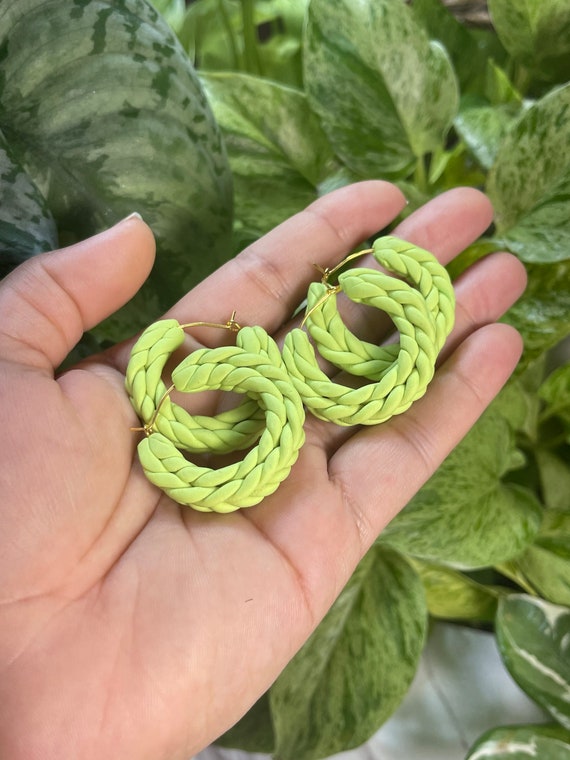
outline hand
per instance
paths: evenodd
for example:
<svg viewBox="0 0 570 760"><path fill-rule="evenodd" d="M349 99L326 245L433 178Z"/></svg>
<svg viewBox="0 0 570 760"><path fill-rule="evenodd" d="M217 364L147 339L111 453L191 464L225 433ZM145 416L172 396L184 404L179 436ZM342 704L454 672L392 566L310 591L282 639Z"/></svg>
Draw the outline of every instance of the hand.
<svg viewBox="0 0 570 760"><path fill-rule="evenodd" d="M188 759L234 723L274 680L321 619L378 533L416 492L476 420L515 368L521 349L520 337L510 326L493 323L525 289L524 267L509 254L495 254L477 263L457 281L457 322L427 393L405 413L380 426L363 429L339 428L307 416L307 440L289 478L261 505L227 515L203 514L178 506L145 479L135 453L139 436L128 428L138 424L124 389L124 373L131 345L122 345L54 378L54 370L85 331L121 306L141 285L153 264L154 244L150 230L135 217L98 236L67 249L37 256L0 283L0 416L3 441L0 486L0 756L13 760ZM286 322L314 277L311 262L331 265L394 218L406 203L396 188L384 182L363 182L329 194L261 239L194 289L168 314L182 321L226 319L234 308L241 324L259 324L281 340L288 328ZM394 233L429 250L446 262L478 237L492 221L490 203L476 190L460 189L442 195L408 217ZM352 328L380 339L382 316L348 308ZM228 335L196 327L193 336L211 346Z"/></svg>

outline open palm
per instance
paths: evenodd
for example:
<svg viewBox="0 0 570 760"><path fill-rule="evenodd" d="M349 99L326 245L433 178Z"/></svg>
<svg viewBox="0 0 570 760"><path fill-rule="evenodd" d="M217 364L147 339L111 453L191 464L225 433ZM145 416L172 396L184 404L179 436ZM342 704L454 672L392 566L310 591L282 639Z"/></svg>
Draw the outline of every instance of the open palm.
<svg viewBox="0 0 570 760"><path fill-rule="evenodd" d="M475 421L511 373L520 353L520 338L510 327L493 323L521 293L525 280L523 267L509 254L496 254L476 264L456 282L457 320L428 393L407 412L378 427L346 430L308 417L306 442L288 480L260 505L228 515L202 514L177 505L146 481L136 457L137 436L129 428L137 423L123 386L130 345L122 345L54 378L54 370L86 330L122 305L140 287L152 264L155 243L143 222L132 217L105 233L68 249L39 256L14 272L0 286L0 416L3 441L0 480L0 755L11 760L116 758L186 760L234 723L273 681L321 619L378 533L415 493ZM183 321L204 320L225 321L235 308L241 324L260 324L280 340L314 273L310 264L332 265L362 241L389 223L405 205L399 190L383 182L363 182L331 193L266 236L197 287L168 314ZM493 215L488 201L475 190L459 189L439 197L406 219L395 234L428 249L445 263L485 231ZM348 307L346 316L356 330L380 341L388 326L379 315ZM192 337L210 346L228 337L196 328Z"/></svg>

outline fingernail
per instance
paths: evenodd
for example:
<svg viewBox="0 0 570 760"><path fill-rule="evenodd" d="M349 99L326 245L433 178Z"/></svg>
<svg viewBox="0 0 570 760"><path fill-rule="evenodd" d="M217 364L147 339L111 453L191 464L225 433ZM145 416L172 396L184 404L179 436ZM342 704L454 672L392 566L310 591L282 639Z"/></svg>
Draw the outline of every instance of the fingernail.
<svg viewBox="0 0 570 760"><path fill-rule="evenodd" d="M135 218L142 221L142 216L137 212L133 212L118 223L121 223Z"/></svg>

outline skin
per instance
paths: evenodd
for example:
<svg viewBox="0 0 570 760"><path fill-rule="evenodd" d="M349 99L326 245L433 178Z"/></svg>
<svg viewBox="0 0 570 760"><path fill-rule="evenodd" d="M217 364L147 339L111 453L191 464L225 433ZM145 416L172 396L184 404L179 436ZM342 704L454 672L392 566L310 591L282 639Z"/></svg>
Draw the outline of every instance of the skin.
<svg viewBox="0 0 570 760"><path fill-rule="evenodd" d="M128 429L138 424L122 385L131 343L120 346L56 377L54 371L83 333L131 298L148 275L154 257L152 231L135 217L89 240L30 260L0 283L0 417L3 436L0 494L0 756L16 760L107 759L186 760L231 726L271 684L325 614L358 562L385 525L403 507L462 438L509 377L522 351L520 336L507 325L494 323L525 289L524 267L509 254L496 254L477 263L456 282L457 321L428 392L409 411L380 426L363 429L341 428L307 417L307 441L288 480L261 505L225 516L202 514L178 506L145 480L136 456L137 435ZM241 324L260 324L282 341L291 315L315 275L310 263L332 266L368 237L389 223L406 205L401 193L389 184L371 180L333 192L277 228L199 285L168 313L181 321L225 321L234 308ZM408 217L394 233L430 250L445 263L483 233L493 218L489 200L473 189L458 189L442 195ZM381 339L388 326L380 313L346 305L345 320L363 337ZM186 348L232 340L224 331L195 328Z"/></svg>

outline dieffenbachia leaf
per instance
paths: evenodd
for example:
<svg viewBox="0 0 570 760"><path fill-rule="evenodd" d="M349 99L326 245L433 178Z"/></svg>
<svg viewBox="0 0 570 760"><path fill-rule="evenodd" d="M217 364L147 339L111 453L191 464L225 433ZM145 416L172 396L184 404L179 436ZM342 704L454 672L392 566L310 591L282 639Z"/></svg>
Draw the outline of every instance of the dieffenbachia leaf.
<svg viewBox="0 0 570 760"><path fill-rule="evenodd" d="M282 760L314 760L359 745L368 739L395 709L405 694L416 670L426 631L427 614L421 581L409 564L399 555L383 547L374 546L361 562L345 589L315 632L270 689L270 701L276 740L275 755Z"/></svg>
<svg viewBox="0 0 570 760"><path fill-rule="evenodd" d="M516 571L518 577L523 577L527 583L541 596L550 602L570 606L570 493L567 492L567 509L546 509L540 531L532 545L520 556L514 559L511 564Z"/></svg>
<svg viewBox="0 0 570 760"><path fill-rule="evenodd" d="M424 586L429 613L433 617L451 620L486 622L492 622L495 617L499 598L506 593L506 589L480 584L463 574L445 566L413 560L412 564L420 576Z"/></svg>
<svg viewBox="0 0 570 760"><path fill-rule="evenodd" d="M0 130L0 278L27 258L37 253L57 248L57 233L55 223L44 198L33 181L16 159Z"/></svg>
<svg viewBox="0 0 570 760"><path fill-rule="evenodd" d="M107 227L132 211L140 211L157 236L158 256L150 279L152 294L164 309L228 256L231 225L231 178L220 134L192 66L171 30L146 0L21 0L0 5L0 126L13 151L45 197L65 241L84 237Z"/></svg>
<svg viewBox="0 0 570 760"><path fill-rule="evenodd" d="M377 0L373 3L356 3L349 0L311 0L307 20L304 53L305 88L311 105L319 116L334 149L350 168L365 177L385 176L403 178L408 175L425 154L441 149L458 107L458 86L448 55L439 43L429 41L427 34L406 5L399 0Z"/></svg>
<svg viewBox="0 0 570 760"><path fill-rule="evenodd" d="M491 407L417 494L383 531L380 540L407 554L432 562L449 564L459 568L478 568L496 564L520 553L533 539L538 530L542 515L541 506L531 490L503 479L508 472L521 466L521 453L515 448L513 433L508 422Z"/></svg>
<svg viewBox="0 0 570 760"><path fill-rule="evenodd" d="M316 199L319 185L333 169L335 165L333 152L315 114L311 110L304 94L300 91L270 81L244 74L202 73L201 77L211 106L223 133L234 180L234 213L238 236L247 233L254 238L260 236Z"/></svg>
<svg viewBox="0 0 570 760"><path fill-rule="evenodd" d="M497 237L503 239L506 246L526 262L552 262L570 260L570 216L568 212L568 198L570 191L570 161L566 160L570 138L570 84L554 90L526 110L501 141L487 181L487 190L496 211Z"/></svg>
<svg viewBox="0 0 570 760"><path fill-rule="evenodd" d="M506 666L515 680L527 694L545 708L561 726L570 730L570 608L518 593L500 600L496 621L496 632L499 649Z"/></svg>
<svg viewBox="0 0 570 760"><path fill-rule="evenodd" d="M570 79L570 7L567 0L525 0L521 3L510 0L489 0L489 7L494 27L503 44L510 54L532 72L535 77L552 82L563 82Z"/></svg>
<svg viewBox="0 0 570 760"><path fill-rule="evenodd" d="M556 724L538 724L536 725L516 725L496 728L489 731L479 738L470 750L465 760L533 760L570 760L570 733Z"/></svg>

